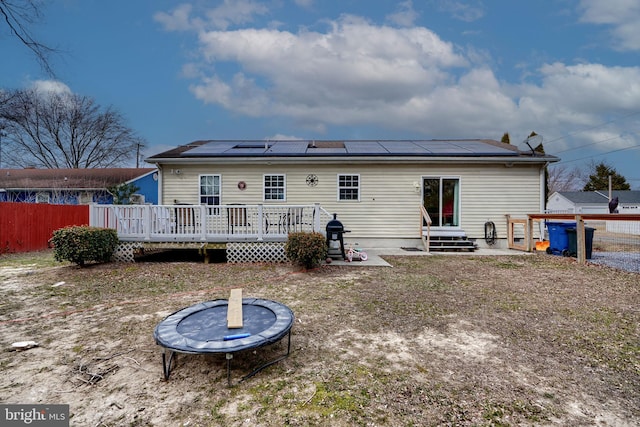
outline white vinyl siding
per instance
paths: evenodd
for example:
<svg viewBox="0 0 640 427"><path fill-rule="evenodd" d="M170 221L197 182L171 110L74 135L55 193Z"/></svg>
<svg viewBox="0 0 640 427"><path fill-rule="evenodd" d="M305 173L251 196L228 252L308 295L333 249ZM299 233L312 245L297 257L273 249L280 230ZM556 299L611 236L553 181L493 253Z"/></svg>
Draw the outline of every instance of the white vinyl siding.
<svg viewBox="0 0 640 427"><path fill-rule="evenodd" d="M170 204L177 202L199 204L198 181L199 174L210 174L213 170L221 176L221 191L224 196L223 204L243 203L248 204L269 204L277 201L263 201L263 183L265 175L286 175L286 203L291 205L320 203L321 207L330 213L337 213L339 219L350 232L346 237L351 241L366 238L378 239L395 238L418 239L420 227L421 179L427 176L454 176L460 178L460 226L470 238L484 239L484 222L494 221L500 238L506 238L506 213L515 216L540 212L541 189L540 184L540 165L514 165L508 168L503 164L446 164L442 163L406 164L306 164L299 162L295 164L250 164L180 165L181 174L164 173L162 183L163 203ZM360 203L346 203L336 199L336 176L346 174L358 174ZM315 174L318 179L316 187L307 185L306 179L309 174ZM241 180L247 184L243 192L236 187ZM165 165L163 169L169 171L178 165Z"/></svg>

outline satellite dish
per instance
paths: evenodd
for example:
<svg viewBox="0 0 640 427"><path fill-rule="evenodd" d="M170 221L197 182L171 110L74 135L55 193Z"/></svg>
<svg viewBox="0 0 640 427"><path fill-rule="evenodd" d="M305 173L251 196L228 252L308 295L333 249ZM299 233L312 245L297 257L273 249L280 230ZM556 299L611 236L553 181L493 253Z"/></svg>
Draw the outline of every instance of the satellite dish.
<svg viewBox="0 0 640 427"><path fill-rule="evenodd" d="M540 135L532 135L524 140L518 147L519 151L525 152L530 150L535 157L535 147L538 147L542 142L544 138Z"/></svg>

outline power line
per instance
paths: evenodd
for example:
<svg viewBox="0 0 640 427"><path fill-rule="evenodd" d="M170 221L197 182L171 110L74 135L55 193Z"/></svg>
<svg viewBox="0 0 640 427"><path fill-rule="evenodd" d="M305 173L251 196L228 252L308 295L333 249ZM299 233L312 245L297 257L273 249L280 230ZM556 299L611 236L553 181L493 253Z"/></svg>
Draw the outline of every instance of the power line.
<svg viewBox="0 0 640 427"><path fill-rule="evenodd" d="M619 149L610 151L608 152L596 154L590 156L569 160L561 161L556 164L559 164L568 163L577 161L584 160L609 154L613 153L627 150L640 148L640 145L635 145L637 146L633 146Z"/></svg>
<svg viewBox="0 0 640 427"><path fill-rule="evenodd" d="M638 115L640 115L640 111L636 111L620 118L610 120L606 122L584 129L575 131L574 132L570 132L565 135L546 142L549 143L561 140L573 135L602 127L606 126L606 125Z"/></svg>
<svg viewBox="0 0 640 427"><path fill-rule="evenodd" d="M560 151L559 151L554 154L559 154L578 149L587 147L609 141L621 138L620 134L617 136L613 137L602 140L587 144L575 147ZM635 134L640 133L637 131L635 132L630 132L630 134Z"/></svg>

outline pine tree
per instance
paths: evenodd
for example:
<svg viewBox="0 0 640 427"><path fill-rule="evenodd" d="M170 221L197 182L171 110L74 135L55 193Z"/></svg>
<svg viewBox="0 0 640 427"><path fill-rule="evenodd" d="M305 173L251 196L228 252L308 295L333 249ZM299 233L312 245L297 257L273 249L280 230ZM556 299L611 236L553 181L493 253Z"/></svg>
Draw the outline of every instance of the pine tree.
<svg viewBox="0 0 640 427"><path fill-rule="evenodd" d="M599 191L608 190L609 186L609 176L611 176L611 182L612 190L630 190L630 184L627 182L625 177L617 173L617 171L612 167L603 162L595 165L595 173L590 175L588 181L584 186L583 191Z"/></svg>

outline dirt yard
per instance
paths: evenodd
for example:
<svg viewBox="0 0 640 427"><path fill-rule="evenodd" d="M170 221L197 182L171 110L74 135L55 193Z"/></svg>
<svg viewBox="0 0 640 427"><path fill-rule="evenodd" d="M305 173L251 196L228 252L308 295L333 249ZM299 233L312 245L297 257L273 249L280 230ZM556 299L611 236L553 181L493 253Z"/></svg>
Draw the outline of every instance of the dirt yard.
<svg viewBox="0 0 640 427"><path fill-rule="evenodd" d="M540 254L527 256L455 256L385 257L392 267L325 265L309 272L290 265L228 265L184 261L96 265L83 268L53 262L51 253L0 257L0 345L7 351L0 352L0 402L70 404L71 426L415 426L528 425L573 426L635 426L640 424L640 275L595 265L578 266L574 259ZM157 323L172 312L198 302L227 297L233 287L243 287L244 296L272 299L288 305L295 313L291 357L232 387L227 387L225 356L179 355L169 382L163 379L160 348L154 342L153 331ZM286 351L286 339L275 345L234 355L231 375L237 380L262 361ZM39 346L23 351L11 351L11 343L34 340Z"/></svg>

